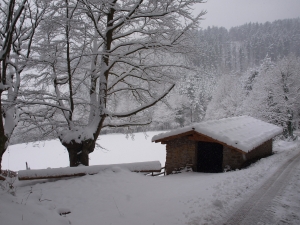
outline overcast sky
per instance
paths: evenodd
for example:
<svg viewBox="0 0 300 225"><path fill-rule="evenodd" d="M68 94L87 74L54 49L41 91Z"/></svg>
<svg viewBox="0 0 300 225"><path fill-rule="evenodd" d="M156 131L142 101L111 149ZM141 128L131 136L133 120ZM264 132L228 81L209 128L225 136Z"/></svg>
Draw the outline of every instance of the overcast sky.
<svg viewBox="0 0 300 225"><path fill-rule="evenodd" d="M249 22L256 22L263 23L269 21L271 22L275 20L289 18L293 18L300 17L300 0L207 0L207 3L199 4L195 12L199 12L206 9L207 13L204 17L206 19L201 23L201 27L206 28L209 26L222 26L228 28L235 26L242 25Z"/></svg>

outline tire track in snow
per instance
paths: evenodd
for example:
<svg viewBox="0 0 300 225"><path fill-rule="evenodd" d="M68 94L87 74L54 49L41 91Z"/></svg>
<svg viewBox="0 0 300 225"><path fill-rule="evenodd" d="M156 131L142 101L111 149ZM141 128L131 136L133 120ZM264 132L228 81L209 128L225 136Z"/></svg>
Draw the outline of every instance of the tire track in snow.
<svg viewBox="0 0 300 225"><path fill-rule="evenodd" d="M287 184L290 177L291 172L296 165L300 163L300 151L297 155L290 159L286 162L261 186L259 190L250 197L248 201L237 210L224 224L227 225L242 225L267 224L271 224L271 216L272 212L268 213L267 216L263 216L267 209L269 205L271 205L272 201Z"/></svg>
<svg viewBox="0 0 300 225"><path fill-rule="evenodd" d="M300 183L300 163L293 168L293 172L291 172L289 181L283 189L279 193L273 201L271 205L263 216L262 221L267 222L263 224L282 225L286 224L295 225L300 225L300 214L299 216L300 208L300 189L299 191Z"/></svg>

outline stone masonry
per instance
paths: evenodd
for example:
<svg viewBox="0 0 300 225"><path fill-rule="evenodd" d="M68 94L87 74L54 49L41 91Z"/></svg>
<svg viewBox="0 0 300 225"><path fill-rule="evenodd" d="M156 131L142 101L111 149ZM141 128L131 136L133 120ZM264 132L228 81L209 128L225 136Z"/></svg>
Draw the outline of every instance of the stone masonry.
<svg viewBox="0 0 300 225"><path fill-rule="evenodd" d="M227 146L223 146L223 169L227 167L231 169L235 169L240 168L245 161L245 154L236 150L232 149Z"/></svg>
<svg viewBox="0 0 300 225"><path fill-rule="evenodd" d="M177 170L182 167L185 167L187 164L192 165L193 170L197 172L197 147L198 141L190 140L187 136L174 139L166 142L167 146L166 147L166 162L165 166L166 170L166 174L170 174L173 171ZM248 153L244 153L235 149L230 148L229 146L223 145L223 164L222 162L223 169L227 167L231 169L238 169L242 167L247 161L252 160L258 159L272 154L272 139L254 149Z"/></svg>
<svg viewBox="0 0 300 225"><path fill-rule="evenodd" d="M226 146L223 147L223 168L225 168L228 166L232 169L239 169L243 167L247 161L254 160L271 155L272 153L272 139L271 139L259 146L254 149L248 153L243 153L239 151L230 148Z"/></svg>
<svg viewBox="0 0 300 225"><path fill-rule="evenodd" d="M165 165L166 169L166 173L168 174L173 173L171 172L180 168L180 167L184 167L188 164L192 164L193 166L193 170L197 169L196 168L196 155L197 143L198 142L189 140L188 137L184 137L176 139L167 142L166 151L166 163Z"/></svg>
<svg viewBox="0 0 300 225"><path fill-rule="evenodd" d="M251 160L260 158L268 156L272 154L272 139L269 140L265 142L261 145L257 147L248 153L246 155L246 160Z"/></svg>

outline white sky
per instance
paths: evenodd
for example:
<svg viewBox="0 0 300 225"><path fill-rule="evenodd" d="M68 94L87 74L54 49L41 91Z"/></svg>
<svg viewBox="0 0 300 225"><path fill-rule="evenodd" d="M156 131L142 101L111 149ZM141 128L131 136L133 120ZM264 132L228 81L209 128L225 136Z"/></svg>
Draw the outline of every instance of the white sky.
<svg viewBox="0 0 300 225"><path fill-rule="evenodd" d="M202 10L206 10L207 14L202 18L206 19L202 21L200 26L203 28L207 28L207 26L222 26L226 28L230 28L234 26L242 25L249 22L256 22L263 23L269 21L271 22L275 20L289 18L293 18L300 17L300 0L207 0L207 2L202 4L198 4L198 5L194 13L198 13Z"/></svg>

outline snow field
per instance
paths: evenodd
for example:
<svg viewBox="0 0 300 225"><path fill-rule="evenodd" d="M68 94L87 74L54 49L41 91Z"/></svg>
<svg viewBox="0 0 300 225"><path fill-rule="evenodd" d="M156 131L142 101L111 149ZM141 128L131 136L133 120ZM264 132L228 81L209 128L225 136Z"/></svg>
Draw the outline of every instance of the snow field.
<svg viewBox="0 0 300 225"><path fill-rule="evenodd" d="M138 133L134 134L134 140L130 137L127 138L124 134L113 134L100 136L100 140L97 142L102 148L98 147L89 155L90 159L90 165L101 165L114 164L138 162L151 161L159 160L163 166L164 165L166 156L165 145L150 142L152 137L152 136L161 132L147 132L147 136L143 133ZM50 140L52 141L47 141L24 144L20 144L9 146L8 151L5 152L2 161L2 168L17 171L26 169L25 164L27 161L31 169L40 169L66 167L69 166L69 158L67 150L61 144L58 140Z"/></svg>
<svg viewBox="0 0 300 225"><path fill-rule="evenodd" d="M269 177L274 173L279 166L299 152L297 142L290 143L281 141L276 142L275 149L276 154L260 160L248 169L216 174L194 173L184 173L162 177L148 177L141 174L132 173L127 170L114 168L99 172L99 174L70 179L50 180L45 184L43 180L37 181L15 181L16 193L15 197L0 189L0 217L3 225L18 224L38 225L43 224L68 224L105 225L109 224L118 225L138 225L143 224L147 225L188 224L192 225L209 224L214 224L221 220L240 202L249 196L254 191ZM147 146L146 142L151 142L138 134L134 143L140 143L140 146ZM51 161L57 157L49 154L47 158ZM121 145L119 157L123 157L122 149L126 147ZM131 158L141 162L136 155ZM63 217L58 214L70 212ZM11 167L16 167L11 160L10 163ZM115 140L111 145L117 145ZM154 144L159 147L165 145ZM112 150L104 154L111 154ZM128 146L139 147L128 144ZM34 165L35 160L30 163ZM107 144L103 140L103 145Z"/></svg>

